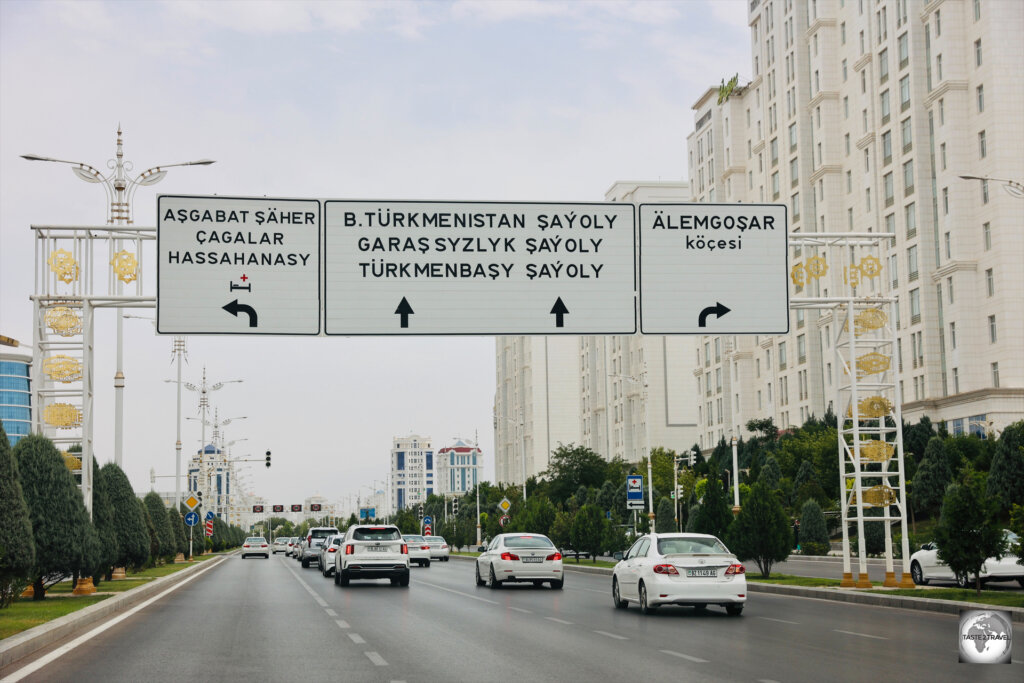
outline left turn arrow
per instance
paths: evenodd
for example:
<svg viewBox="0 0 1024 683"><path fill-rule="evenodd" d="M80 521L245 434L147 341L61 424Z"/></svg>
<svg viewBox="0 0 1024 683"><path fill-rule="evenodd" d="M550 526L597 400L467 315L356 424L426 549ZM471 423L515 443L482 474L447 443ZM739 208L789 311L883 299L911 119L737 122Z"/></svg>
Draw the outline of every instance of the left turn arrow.
<svg viewBox="0 0 1024 683"><path fill-rule="evenodd" d="M250 305L239 304L237 299L236 299L222 307L222 308L236 317L238 316L239 312L243 312L249 315L249 327L257 327L257 320L258 320L256 311Z"/></svg>

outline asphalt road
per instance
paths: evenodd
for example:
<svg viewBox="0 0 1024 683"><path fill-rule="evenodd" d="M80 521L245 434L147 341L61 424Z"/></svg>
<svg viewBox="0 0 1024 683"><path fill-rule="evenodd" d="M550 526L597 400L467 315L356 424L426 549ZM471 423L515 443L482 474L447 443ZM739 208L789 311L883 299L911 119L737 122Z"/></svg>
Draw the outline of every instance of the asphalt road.
<svg viewBox="0 0 1024 683"><path fill-rule="evenodd" d="M27 681L247 680L437 681L521 680L526 681L845 681L922 680L1019 681L1024 679L1024 655L1019 650L1009 667L957 664L955 616L753 593L741 617L728 617L722 609L663 608L646 618L635 608L613 609L608 576L569 572L563 591L519 585L495 591L474 585L472 562L456 560L413 569L410 588L391 587L387 582L355 582L345 589L284 557L241 560L236 555L28 676ZM17 673L15 666L0 675Z"/></svg>

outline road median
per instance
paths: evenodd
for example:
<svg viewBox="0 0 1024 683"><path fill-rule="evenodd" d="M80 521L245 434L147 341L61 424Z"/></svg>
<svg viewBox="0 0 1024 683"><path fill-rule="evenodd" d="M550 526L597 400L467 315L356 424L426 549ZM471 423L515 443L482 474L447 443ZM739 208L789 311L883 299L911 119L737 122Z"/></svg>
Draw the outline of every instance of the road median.
<svg viewBox="0 0 1024 683"><path fill-rule="evenodd" d="M0 641L0 672L20 660L48 646L80 633L103 620L125 611L194 575L197 571L217 565L230 555L200 562L179 571L156 579L127 591L113 595L102 601L13 635ZM63 600L74 598L50 598Z"/></svg>

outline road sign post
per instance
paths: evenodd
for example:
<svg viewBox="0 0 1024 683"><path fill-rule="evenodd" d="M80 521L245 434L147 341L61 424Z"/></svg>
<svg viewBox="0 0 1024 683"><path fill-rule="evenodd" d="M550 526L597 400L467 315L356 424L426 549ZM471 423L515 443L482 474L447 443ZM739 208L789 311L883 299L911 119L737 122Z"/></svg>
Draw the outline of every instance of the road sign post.
<svg viewBox="0 0 1024 683"><path fill-rule="evenodd" d="M642 334L786 334L789 329L788 237L787 206L779 204L693 204L641 204L639 208L640 317Z"/></svg>
<svg viewBox="0 0 1024 683"><path fill-rule="evenodd" d="M628 475L627 480L626 499L627 509L634 510L642 510L644 507L643 492L643 475Z"/></svg>

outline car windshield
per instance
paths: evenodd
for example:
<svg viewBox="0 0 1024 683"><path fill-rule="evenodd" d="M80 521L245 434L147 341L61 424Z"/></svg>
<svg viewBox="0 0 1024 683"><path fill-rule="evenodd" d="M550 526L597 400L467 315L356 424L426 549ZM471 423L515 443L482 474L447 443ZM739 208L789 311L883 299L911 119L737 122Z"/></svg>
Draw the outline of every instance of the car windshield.
<svg viewBox="0 0 1024 683"><path fill-rule="evenodd" d="M728 549L717 539L713 538L666 538L658 540L658 551L660 555L679 554L729 553Z"/></svg>
<svg viewBox="0 0 1024 683"><path fill-rule="evenodd" d="M553 543L547 538L542 536L510 536L505 538L504 546L510 548L553 547Z"/></svg>
<svg viewBox="0 0 1024 683"><path fill-rule="evenodd" d="M311 535L313 539L323 539L333 534L338 533L337 530L331 529L316 529L310 531L310 535Z"/></svg>
<svg viewBox="0 0 1024 683"><path fill-rule="evenodd" d="M361 541L380 541L401 540L401 535L397 528L391 527L375 528L364 528L356 529L353 533L353 539Z"/></svg>
<svg viewBox="0 0 1024 683"><path fill-rule="evenodd" d="M403 535L403 539L408 541L417 542L421 542L425 539L421 536L413 535Z"/></svg>
<svg viewBox="0 0 1024 683"><path fill-rule="evenodd" d="M433 544L440 545L445 543L444 539L440 537L428 537L427 539L428 543Z"/></svg>
<svg viewBox="0 0 1024 683"><path fill-rule="evenodd" d="M246 543L253 544L259 544L267 542L263 537L250 537L246 539Z"/></svg>

